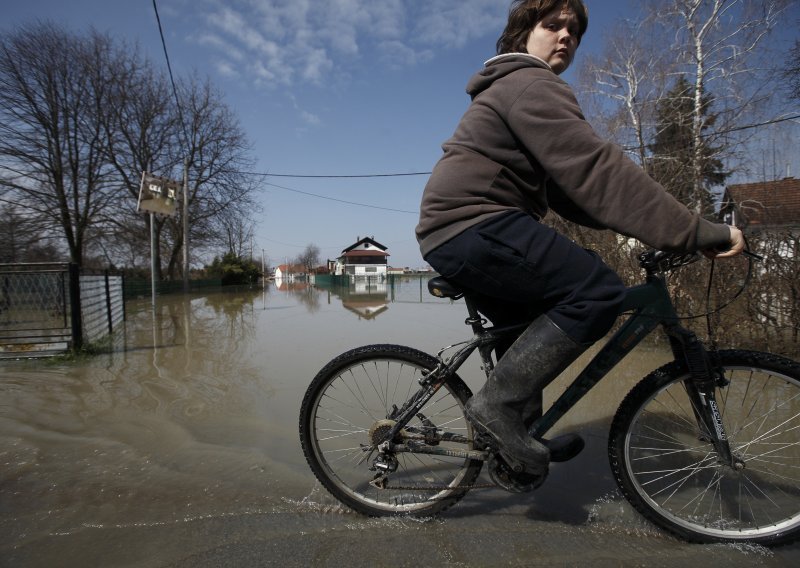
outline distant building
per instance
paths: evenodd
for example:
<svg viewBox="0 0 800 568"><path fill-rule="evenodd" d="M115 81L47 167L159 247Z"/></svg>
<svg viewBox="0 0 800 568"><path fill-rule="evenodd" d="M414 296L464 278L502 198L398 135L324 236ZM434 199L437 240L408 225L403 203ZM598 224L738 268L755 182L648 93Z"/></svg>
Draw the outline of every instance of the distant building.
<svg viewBox="0 0 800 568"><path fill-rule="evenodd" d="M303 274L305 272L305 268L301 265L297 264L282 264L275 269L274 276L275 280L293 280L295 276Z"/></svg>
<svg viewBox="0 0 800 568"><path fill-rule="evenodd" d="M774 276L761 291L756 319L773 327L782 327L797 330L798 296L797 260L800 249L800 180L793 178L772 181L733 185L726 189L720 215L725 222L739 226L747 234L753 237L748 243L749 248L766 257L766 262L755 267L759 274Z"/></svg>
<svg viewBox="0 0 800 568"><path fill-rule="evenodd" d="M333 275L349 275L356 278L385 278L387 274L389 253L387 251L387 247L375 241L373 237L357 238L357 242L342 250L341 255L334 261L328 262Z"/></svg>
<svg viewBox="0 0 800 568"><path fill-rule="evenodd" d="M780 180L732 185L727 187L723 200L720 216L726 223L735 225L752 232L767 231L774 231L800 228L800 180L791 177Z"/></svg>

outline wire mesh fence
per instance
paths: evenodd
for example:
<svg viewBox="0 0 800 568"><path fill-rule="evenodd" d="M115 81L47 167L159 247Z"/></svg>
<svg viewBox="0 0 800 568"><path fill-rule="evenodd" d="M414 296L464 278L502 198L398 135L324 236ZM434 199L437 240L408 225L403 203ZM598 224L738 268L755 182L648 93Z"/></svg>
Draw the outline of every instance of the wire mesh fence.
<svg viewBox="0 0 800 568"><path fill-rule="evenodd" d="M0 264L0 358L49 355L79 348L90 342L95 342L112 333L124 319L123 284L122 276L105 272L95 273L80 270L77 265L64 263L38 264Z"/></svg>

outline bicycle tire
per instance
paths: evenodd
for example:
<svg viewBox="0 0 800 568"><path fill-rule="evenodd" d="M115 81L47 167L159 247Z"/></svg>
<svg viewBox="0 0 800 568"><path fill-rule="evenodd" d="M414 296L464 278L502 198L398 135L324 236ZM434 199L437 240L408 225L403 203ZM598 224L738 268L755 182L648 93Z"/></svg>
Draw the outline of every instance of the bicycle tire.
<svg viewBox="0 0 800 568"><path fill-rule="evenodd" d="M437 365L437 359L415 349L394 345L371 345L353 349L333 359L313 379L305 394L300 411L300 435L303 452L315 476L334 497L357 512L371 516L401 515L423 517L440 513L460 500L479 475L483 462L479 460L413 453L397 453L398 470L391 474L389 488L378 489L368 484L376 474L369 469L373 458L366 459L361 444L368 445L370 427L391 414L393 403L400 407L419 387L418 380ZM472 441L472 429L464 414L464 404L472 394L462 379L453 374L420 412L438 427L461 434ZM472 449L472 444L456 444L442 441L439 446ZM408 425L420 427L423 423L418 415ZM426 486L439 486L436 490L409 489Z"/></svg>
<svg viewBox="0 0 800 568"><path fill-rule="evenodd" d="M716 387L716 397L732 451L745 465L740 471L719 462L709 436L701 433L683 384L688 378L687 366L678 362L667 364L650 374L634 387L621 404L612 423L609 438L609 456L614 476L625 498L645 517L662 528L690 542L747 542L770 546L790 543L800 537L800 364L789 359L756 351L728 350L718 353L728 386Z"/></svg>

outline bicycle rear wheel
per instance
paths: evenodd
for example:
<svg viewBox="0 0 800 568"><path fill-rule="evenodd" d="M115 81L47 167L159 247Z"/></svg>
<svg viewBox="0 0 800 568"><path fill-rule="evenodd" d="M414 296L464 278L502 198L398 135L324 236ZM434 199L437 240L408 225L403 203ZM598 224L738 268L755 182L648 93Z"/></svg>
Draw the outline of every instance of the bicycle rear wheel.
<svg viewBox="0 0 800 568"><path fill-rule="evenodd" d="M623 493L639 512L659 526L687 540L695 542L751 542L767 545L785 544L796 539L800 532L800 365L791 360L764 353L737 350L720 352L724 375L729 384L716 390L716 397L733 454L744 462L744 469L738 470L720 462L708 435L700 430L684 385L689 375L684 365L674 362L653 372L632 389L617 411L610 433L609 455L613 472Z"/></svg>
<svg viewBox="0 0 800 568"><path fill-rule="evenodd" d="M300 412L300 434L303 451L314 474L332 495L356 511L373 516L401 515L428 516L441 512L459 500L478 476L482 465L480 460L416 453L399 453L395 455L398 467L389 477L387 488L377 488L370 484L377 473L369 470L376 453L366 452L377 429L391 427L393 406L400 407L420 388L419 380L437 365L436 359L420 351L396 345L373 345L358 348L340 355L325 366L314 378L305 395ZM455 434L460 441L437 441L438 449L472 450L472 430L464 415L464 404L472 393L458 376L453 374L407 426L407 430L419 432L432 427Z"/></svg>

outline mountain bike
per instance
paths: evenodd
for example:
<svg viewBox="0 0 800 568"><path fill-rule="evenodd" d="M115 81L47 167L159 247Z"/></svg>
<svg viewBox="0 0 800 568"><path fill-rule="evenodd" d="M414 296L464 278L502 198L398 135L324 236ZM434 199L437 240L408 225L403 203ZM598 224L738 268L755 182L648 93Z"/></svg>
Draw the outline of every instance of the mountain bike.
<svg viewBox="0 0 800 568"><path fill-rule="evenodd" d="M554 403L530 428L530 434L539 440L630 351L659 326L665 331L675 360L646 375L621 402L610 426L608 448L611 469L622 494L643 516L661 528L691 542L749 542L772 546L793 541L800 532L800 363L762 351L708 349L693 332L681 326L667 286L667 273L696 260L698 256L649 250L638 257L646 276L643 283L628 289L622 312L628 317ZM332 495L355 511L372 516L407 515L426 517L441 513L474 488L483 464L488 464L490 481L510 491L527 491L542 482L505 464L493 446L476 433L463 411L471 392L456 371L477 350L487 377L493 368L492 349L507 334L519 334L524 326L489 328L466 293L437 276L428 282L429 291L438 298L465 299L472 339L440 349L436 357L406 346L369 344L339 355L321 369L306 391L299 416L302 449L315 476Z"/></svg>

